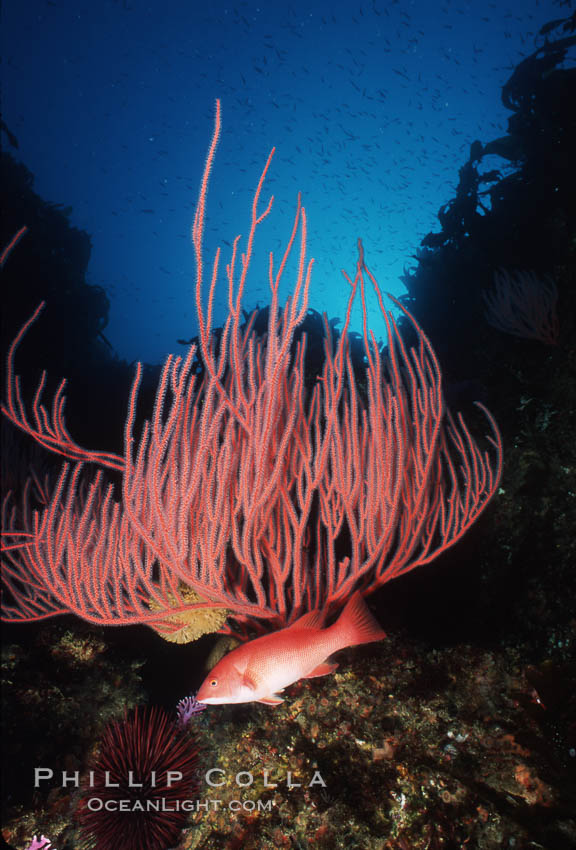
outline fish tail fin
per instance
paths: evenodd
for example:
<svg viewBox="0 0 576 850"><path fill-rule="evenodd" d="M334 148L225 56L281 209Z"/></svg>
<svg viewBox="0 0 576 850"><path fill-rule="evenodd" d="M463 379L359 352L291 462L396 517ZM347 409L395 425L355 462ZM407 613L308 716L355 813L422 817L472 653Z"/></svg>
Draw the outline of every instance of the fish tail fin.
<svg viewBox="0 0 576 850"><path fill-rule="evenodd" d="M360 591L356 591L348 601L339 618L332 627L337 632L338 640L342 648L381 640L385 638L386 634L368 609Z"/></svg>

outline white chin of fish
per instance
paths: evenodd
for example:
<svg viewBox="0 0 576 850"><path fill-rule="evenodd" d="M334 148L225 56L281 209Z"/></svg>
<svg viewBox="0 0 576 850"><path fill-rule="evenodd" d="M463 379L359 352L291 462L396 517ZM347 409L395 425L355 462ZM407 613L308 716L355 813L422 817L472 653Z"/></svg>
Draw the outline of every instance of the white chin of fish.
<svg viewBox="0 0 576 850"><path fill-rule="evenodd" d="M252 701L249 699L237 699L222 697L209 697L197 701L201 704L212 705L227 704L242 703Z"/></svg>

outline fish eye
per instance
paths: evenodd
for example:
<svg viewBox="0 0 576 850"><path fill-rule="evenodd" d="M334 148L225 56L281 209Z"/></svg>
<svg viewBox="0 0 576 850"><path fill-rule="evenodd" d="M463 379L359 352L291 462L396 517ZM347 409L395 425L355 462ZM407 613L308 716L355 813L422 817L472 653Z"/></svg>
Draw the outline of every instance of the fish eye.
<svg viewBox="0 0 576 850"><path fill-rule="evenodd" d="M213 687L217 686L218 682L217 679L212 679L210 682L210 686Z"/></svg>

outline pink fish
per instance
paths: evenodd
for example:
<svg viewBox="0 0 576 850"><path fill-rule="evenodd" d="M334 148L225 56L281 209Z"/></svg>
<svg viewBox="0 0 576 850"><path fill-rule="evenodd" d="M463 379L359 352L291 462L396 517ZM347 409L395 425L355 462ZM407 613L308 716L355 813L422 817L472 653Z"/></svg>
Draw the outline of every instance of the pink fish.
<svg viewBox="0 0 576 850"><path fill-rule="evenodd" d="M302 678L312 678L333 672L339 666L328 659L331 654L346 647L382 640L386 635L369 611L359 590L349 600L337 621L327 628L323 628L324 613L320 612L307 613L289 626L274 633L260 637L233 650L215 665L198 690L197 701L206 704L220 704L258 702L275 706L284 701L279 695L286 687Z"/></svg>

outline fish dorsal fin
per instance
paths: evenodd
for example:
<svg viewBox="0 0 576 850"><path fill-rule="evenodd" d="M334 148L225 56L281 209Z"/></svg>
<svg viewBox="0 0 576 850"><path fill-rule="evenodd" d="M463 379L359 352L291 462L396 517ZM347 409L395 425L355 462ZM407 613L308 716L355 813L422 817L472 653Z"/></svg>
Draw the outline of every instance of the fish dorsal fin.
<svg viewBox="0 0 576 850"><path fill-rule="evenodd" d="M262 704L271 705L275 706L283 702L285 700L277 695L270 695L272 696L262 698L254 701Z"/></svg>
<svg viewBox="0 0 576 850"><path fill-rule="evenodd" d="M324 625L325 615L323 611L312 611L303 615L293 623L284 630L299 628L297 629L322 629Z"/></svg>

